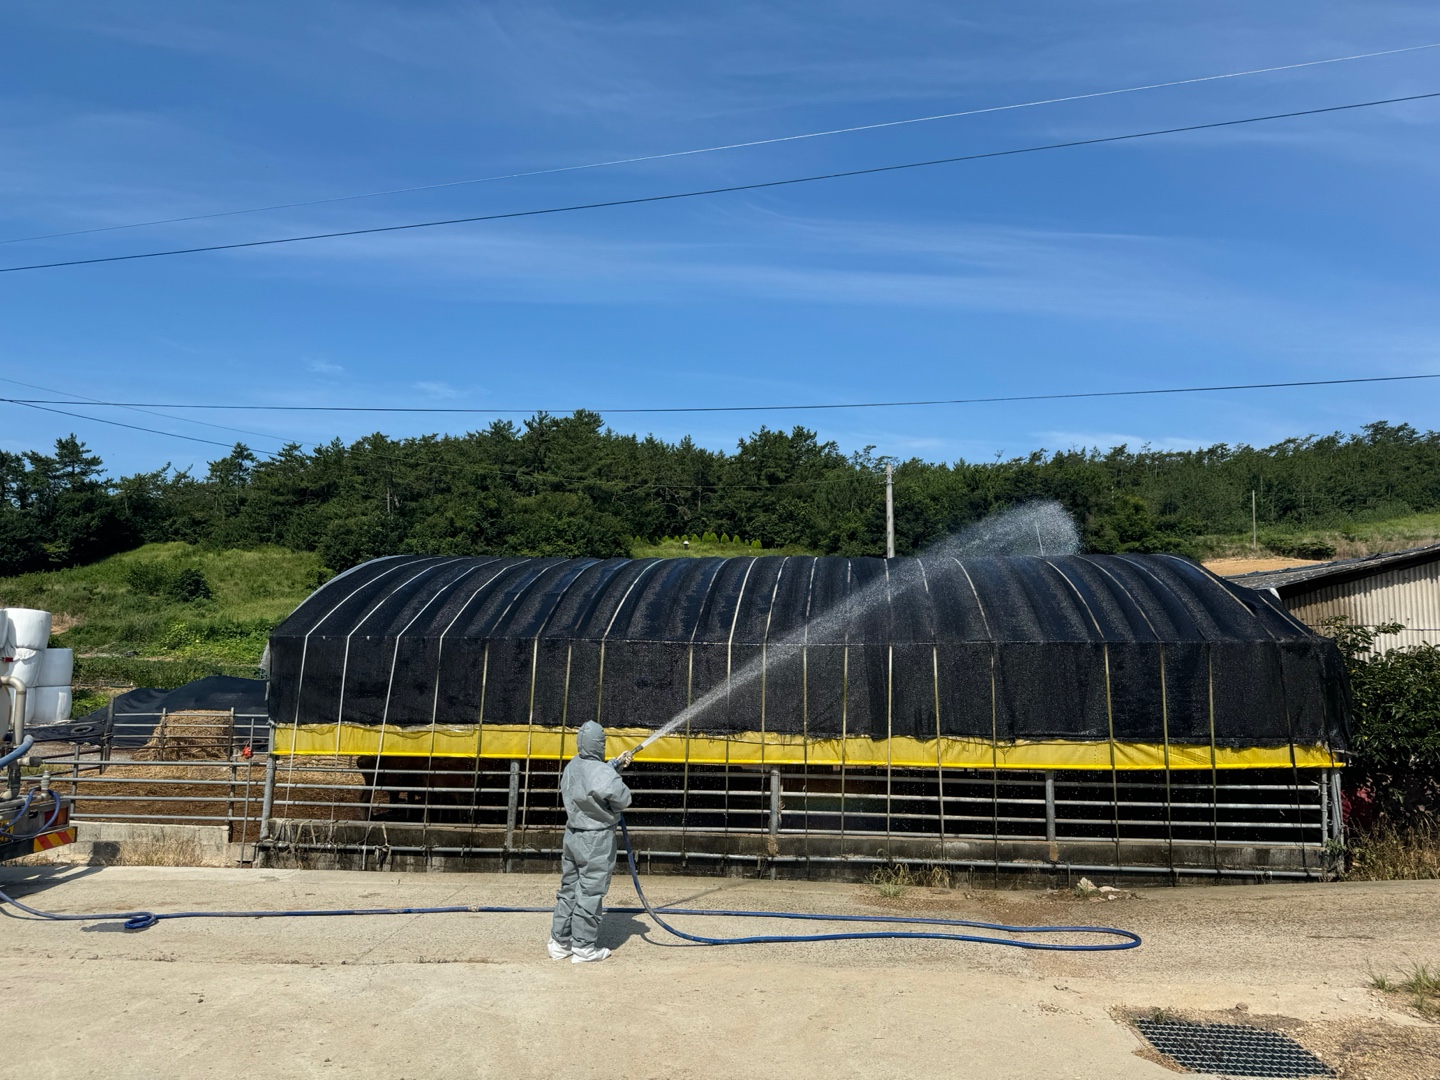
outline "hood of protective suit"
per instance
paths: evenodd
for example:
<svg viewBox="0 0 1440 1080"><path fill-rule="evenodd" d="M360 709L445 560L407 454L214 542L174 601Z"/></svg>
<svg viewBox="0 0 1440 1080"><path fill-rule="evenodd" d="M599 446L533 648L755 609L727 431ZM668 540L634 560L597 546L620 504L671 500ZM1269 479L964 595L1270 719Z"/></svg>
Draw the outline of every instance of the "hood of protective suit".
<svg viewBox="0 0 1440 1080"><path fill-rule="evenodd" d="M631 801L632 794L616 770L605 762L605 732L599 723L592 721L582 725L577 734L578 752L565 767L561 779L560 788L567 815L567 827L572 830L598 830L614 826Z"/></svg>
<svg viewBox="0 0 1440 1080"><path fill-rule="evenodd" d="M596 721L588 721L579 728L577 736L577 750L580 757L593 760L604 761L606 740L604 728Z"/></svg>

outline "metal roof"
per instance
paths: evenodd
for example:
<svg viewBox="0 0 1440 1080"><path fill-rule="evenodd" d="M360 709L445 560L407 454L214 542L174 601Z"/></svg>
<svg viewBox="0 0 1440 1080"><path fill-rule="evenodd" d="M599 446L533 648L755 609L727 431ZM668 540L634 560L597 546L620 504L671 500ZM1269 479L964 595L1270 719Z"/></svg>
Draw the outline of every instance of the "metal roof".
<svg viewBox="0 0 1440 1080"><path fill-rule="evenodd" d="M1274 590L1282 597L1288 597L1324 586L1333 585L1440 560L1440 544L1424 547L1274 571L1261 571L1232 576L1227 579L1235 584L1258 590Z"/></svg>

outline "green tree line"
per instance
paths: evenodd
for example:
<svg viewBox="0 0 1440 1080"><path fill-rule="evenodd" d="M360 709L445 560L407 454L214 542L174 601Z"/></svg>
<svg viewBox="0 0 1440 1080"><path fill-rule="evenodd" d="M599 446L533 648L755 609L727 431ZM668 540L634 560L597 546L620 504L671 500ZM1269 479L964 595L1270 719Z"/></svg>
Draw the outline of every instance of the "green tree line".
<svg viewBox="0 0 1440 1080"><path fill-rule="evenodd" d="M1301 531L1440 509L1440 433L1378 422L1357 433L1291 439L1266 448L1221 445L1190 451L1075 449L980 462L937 463L877 457L873 447L849 455L807 428L757 430L728 452L611 431L596 412L536 416L519 425L504 421L465 435L392 439L382 434L306 448L293 444L266 458L241 445L199 474L166 467L116 479L105 476L101 460L73 435L58 440L52 454L0 452L0 574L77 565L148 542L178 540L235 549L267 544L316 553L335 571L387 553L625 556L636 539L713 532L824 553L880 554L884 546L883 466L894 464L897 552L908 553L1000 509L1033 499L1056 499L1075 516L1090 550L1202 554L1215 537L1248 533L1252 491L1273 548Z"/></svg>

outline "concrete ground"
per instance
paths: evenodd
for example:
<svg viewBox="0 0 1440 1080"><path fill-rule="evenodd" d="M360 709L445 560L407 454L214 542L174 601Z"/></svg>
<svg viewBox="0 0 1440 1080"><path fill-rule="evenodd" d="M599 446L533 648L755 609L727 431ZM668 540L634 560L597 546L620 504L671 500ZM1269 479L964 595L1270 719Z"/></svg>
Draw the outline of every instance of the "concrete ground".
<svg viewBox="0 0 1440 1080"><path fill-rule="evenodd" d="M1024 923L1109 923L1143 935L1143 948L1115 953L1038 953L981 945L912 940L694 948L654 930L645 917L609 915L602 940L617 952L601 965L554 963L545 956L546 916L479 914L266 920L183 920L128 934L113 924L32 922L0 907L0 1075L19 1078L315 1077L414 1078L929 1078L1173 1078L1122 1019L1129 1012L1206 1016L1284 1028L1327 1058L1344 1077L1440 1077L1440 1029L1411 1010L1405 997L1370 989L1371 976L1440 960L1440 882L1145 889L1110 901L1022 891L912 889L887 902L871 886L658 877L648 882L652 900L715 907L945 915ZM532 875L420 875L281 870L37 866L0 868L0 887L35 906L60 912L549 903L552 881ZM691 918L711 933L756 932L753 922ZM617 881L611 904L635 903L628 882Z"/></svg>

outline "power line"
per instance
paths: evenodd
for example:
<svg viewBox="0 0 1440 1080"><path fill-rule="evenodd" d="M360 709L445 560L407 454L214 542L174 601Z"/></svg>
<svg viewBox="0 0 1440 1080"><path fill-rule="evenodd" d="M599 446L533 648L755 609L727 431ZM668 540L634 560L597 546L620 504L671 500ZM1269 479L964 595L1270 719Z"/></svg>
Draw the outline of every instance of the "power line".
<svg viewBox="0 0 1440 1080"><path fill-rule="evenodd" d="M227 449L233 449L233 444L160 430L76 413L32 402L9 399L0 399L11 403L38 410L147 433L157 434L193 442L223 447Z"/></svg>
<svg viewBox="0 0 1440 1080"><path fill-rule="evenodd" d="M658 481L636 483L593 477L569 477L548 473L528 473L522 468L486 462L474 466L430 460L421 462L413 451L410 457L382 452L366 447L357 453L354 444L343 449L347 457L367 456L404 465L422 464L427 468L441 468L455 471L490 470L500 474L508 474L516 480L528 477L545 481L578 485L583 484L619 487L641 488L666 486L664 482ZM0 402L12 404L47 412L142 432L211 445L233 450L235 445L148 427L120 422L55 408L50 404L75 404L64 400L53 402L0 398ZM137 409L144 407L122 405L88 399L87 404ZM275 451L261 451L256 457L271 460L276 459L280 453ZM309 456L314 457L321 447L317 444ZM690 487L711 486L691 483ZM299 445L299 440L292 440L291 445ZM171 418L184 421L180 416ZM19 380L2 380L12 382Z"/></svg>
<svg viewBox="0 0 1440 1080"><path fill-rule="evenodd" d="M1187 394L1403 382L1440 379L1440 373L1173 387L960 398L779 405L624 407L596 410L373 406L261 405L97 401L92 404L105 407L292 412L424 414L537 415L572 415L582 410L609 415L820 411L989 404ZM70 403L51 399L0 398L0 402L34 406Z"/></svg>
<svg viewBox="0 0 1440 1080"><path fill-rule="evenodd" d="M527 218L590 210L666 202L723 194L783 187L834 179L850 178L1034 153L1128 141L1158 136L1187 133L1438 98L1439 91L1347 104L1093 138L842 171L649 196L607 200L553 207L316 233L262 240L206 245L129 254L57 261L0 268L3 273L97 264L290 244L325 239L379 234L453 225Z"/></svg>
<svg viewBox="0 0 1440 1080"><path fill-rule="evenodd" d="M862 409L925 406L984 404L1125 397L1400 382L1440 379L1440 373L1202 386L945 399L800 405L627 408L604 410L612 414L692 413ZM784 487L855 483L857 476L792 481L755 485L693 479L634 481L596 477L571 477L492 462L462 464L419 459L421 448L415 447L409 456L386 453L358 443L342 448L346 458L370 457L402 464L462 471L492 471L510 478L634 491L670 487L691 490L733 488L748 490L771 490ZM479 409L328 406L290 406L128 403L91 400L86 403L99 407L136 408L149 407L214 410L419 413L549 413L557 415L576 410L487 410ZM0 398L2 402L118 427L232 449L231 444L75 413L51 406L74 403L49 399ZM273 460L279 453L269 450L258 455ZM323 448L317 444L309 456L313 457Z"/></svg>
<svg viewBox="0 0 1440 1080"><path fill-rule="evenodd" d="M657 161L947 120L1178 87L1434 49L1440 42L1232 72L1000 105L774 137L686 150L657 153L578 164L308 200L44 234L0 240L0 245L77 236L307 207L413 193Z"/></svg>
<svg viewBox="0 0 1440 1080"><path fill-rule="evenodd" d="M119 407L142 413L193 425L212 428L266 439L283 443L294 442L271 434L257 432L247 429L239 429L216 423L150 411L147 407L124 405ZM51 401L52 404L73 404L108 405L96 399L6 377L0 377L1 382L57 394L66 394L74 401L58 400ZM32 403L17 401L17 405Z"/></svg>

